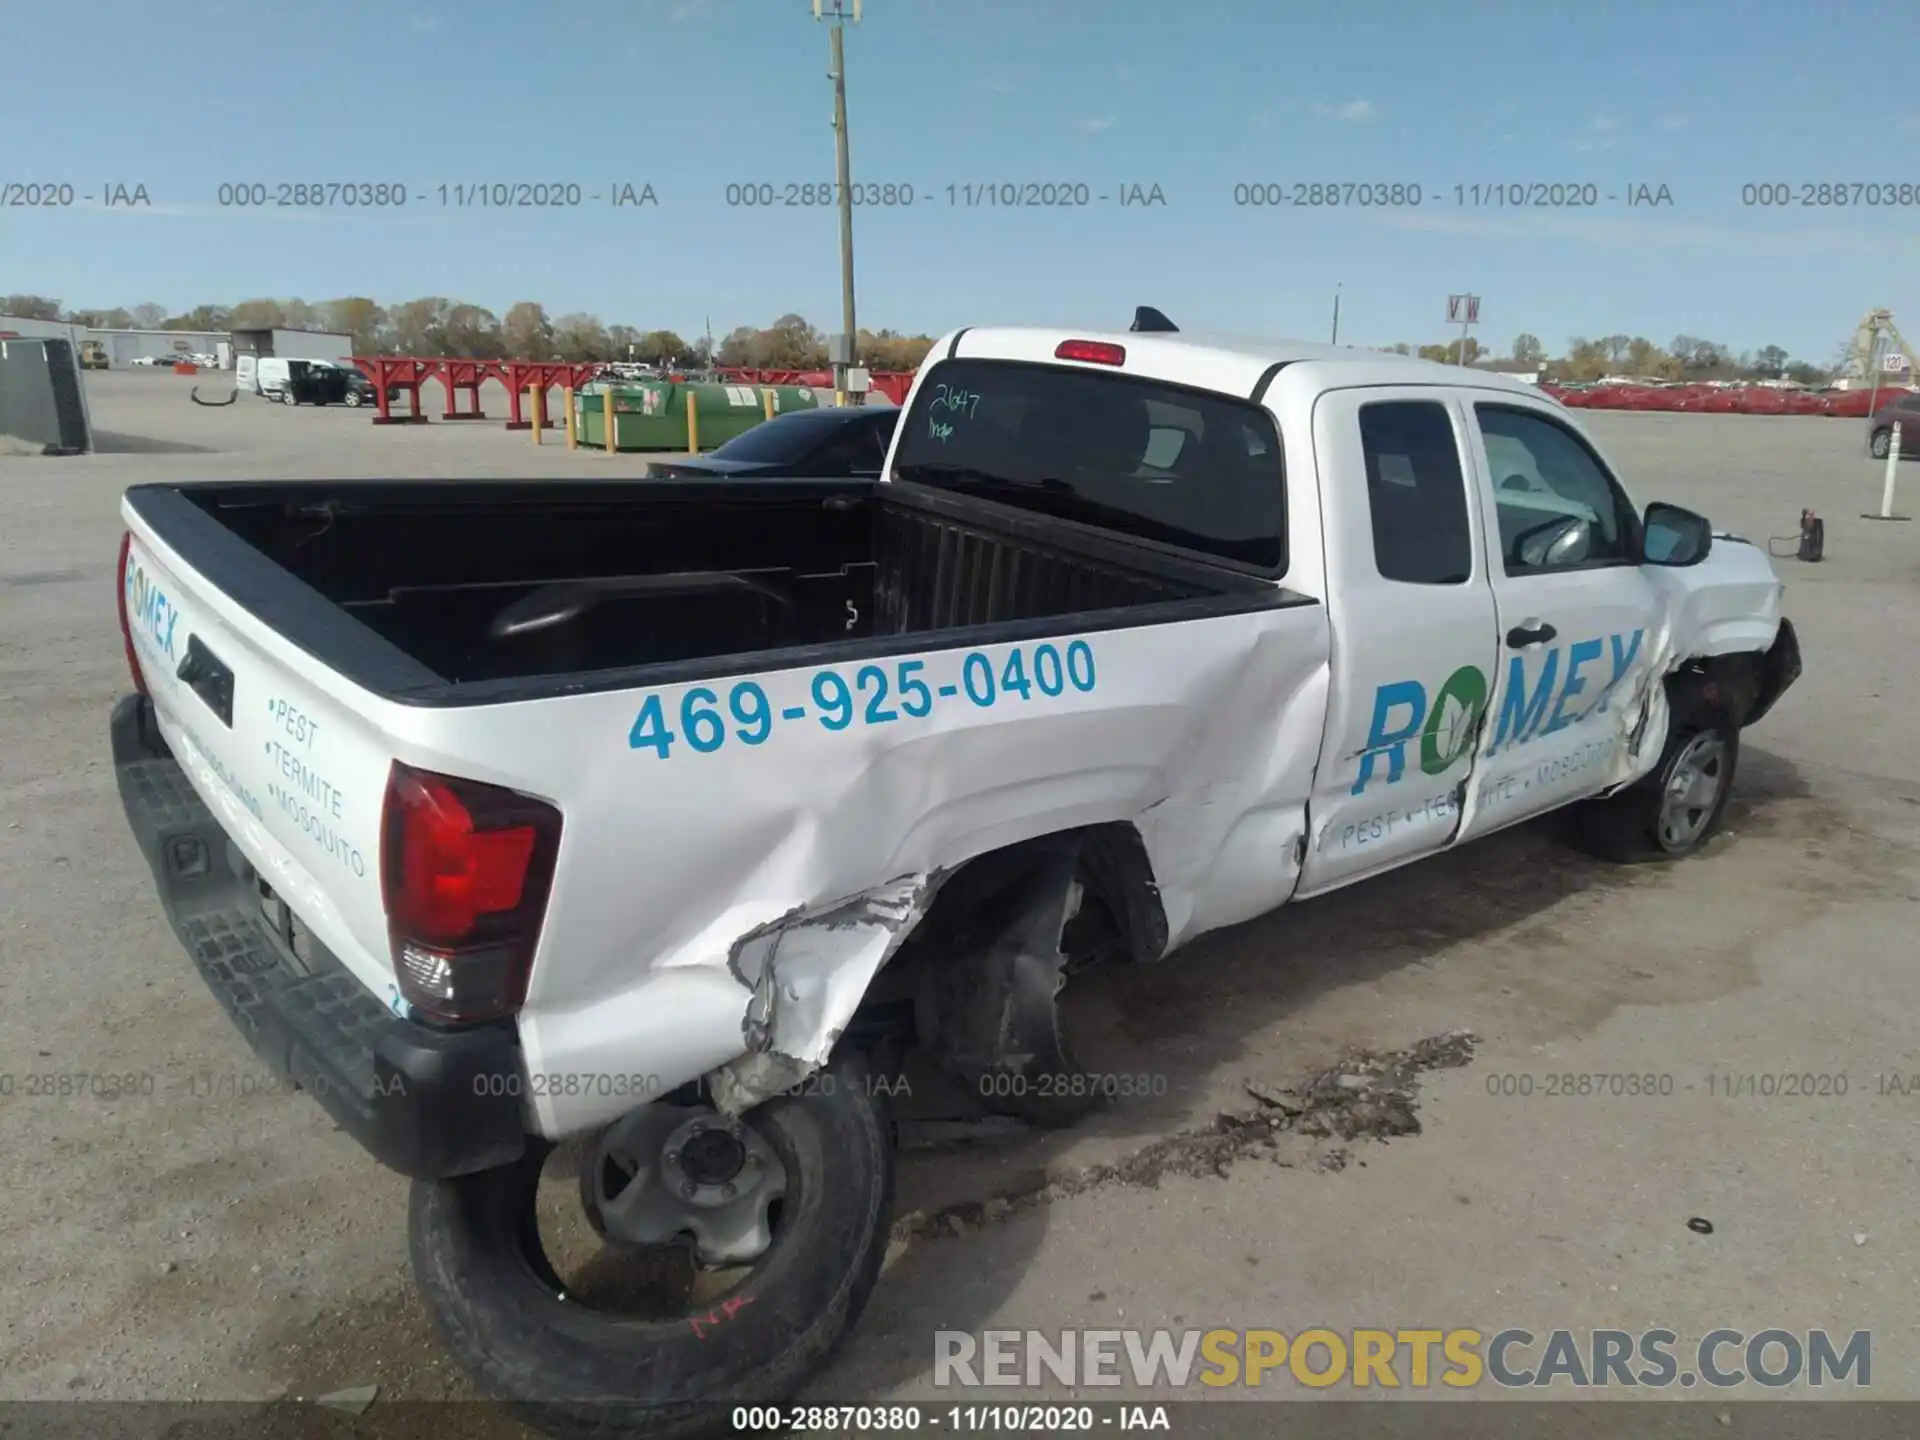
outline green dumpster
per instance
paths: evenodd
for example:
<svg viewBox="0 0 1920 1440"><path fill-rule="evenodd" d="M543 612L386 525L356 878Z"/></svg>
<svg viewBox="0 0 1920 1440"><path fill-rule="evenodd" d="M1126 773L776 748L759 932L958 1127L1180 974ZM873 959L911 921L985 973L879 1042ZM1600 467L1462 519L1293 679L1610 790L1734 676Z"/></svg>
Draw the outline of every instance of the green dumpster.
<svg viewBox="0 0 1920 1440"><path fill-rule="evenodd" d="M772 397L774 415L821 406L818 397L808 387L735 385L646 381L607 386L588 385L575 393L577 442L587 448L605 449L605 395L612 393L616 450L683 452L688 451L688 396L694 400L700 450L708 452L765 420L768 395Z"/></svg>

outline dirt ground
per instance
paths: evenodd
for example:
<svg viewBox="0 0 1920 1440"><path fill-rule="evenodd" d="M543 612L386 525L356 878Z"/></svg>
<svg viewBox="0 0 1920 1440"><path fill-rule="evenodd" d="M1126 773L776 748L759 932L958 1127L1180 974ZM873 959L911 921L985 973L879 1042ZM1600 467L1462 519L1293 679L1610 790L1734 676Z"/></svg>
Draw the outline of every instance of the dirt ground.
<svg viewBox="0 0 1920 1440"><path fill-rule="evenodd" d="M1882 468L1864 457L1860 425L1814 419L1592 414L1586 420L1641 501L1669 498L1756 540L1794 534L1803 506L1827 519L1825 563L1778 559L1808 666L1802 683L1748 736L1725 832L1704 855L1674 867L1607 869L1573 854L1550 820L1200 941L1162 964L1105 976L1083 998L1093 1069L1154 1077L1153 1092L1059 1135L959 1143L909 1129L894 1254L864 1323L809 1397L822 1403L933 1397L934 1330L1164 1326L1573 1328L1872 1331L1874 1397L1920 1399L1916 1136L1920 1136L1919 761L1919 524L1873 524ZM0 459L0 1073L133 1076L120 1099L0 1093L0 1400L267 1399L378 1385L355 1434L374 1435L398 1401L469 1396L409 1288L403 1182L376 1167L307 1100L277 1094L172 940L119 808L104 733L111 702L128 687L111 582L120 489L142 479L637 474L642 459L577 453L484 423L374 428L363 412L192 407L183 377L111 373L88 377L102 455ZM1346 1139L1294 1114L1309 1076L1464 1031ZM1668 1077L1655 1095L1548 1096L1546 1076L1575 1073ZM1724 1094L1725 1076L1828 1076L1813 1098ZM483 1409L446 1418L445 1435L524 1434Z"/></svg>

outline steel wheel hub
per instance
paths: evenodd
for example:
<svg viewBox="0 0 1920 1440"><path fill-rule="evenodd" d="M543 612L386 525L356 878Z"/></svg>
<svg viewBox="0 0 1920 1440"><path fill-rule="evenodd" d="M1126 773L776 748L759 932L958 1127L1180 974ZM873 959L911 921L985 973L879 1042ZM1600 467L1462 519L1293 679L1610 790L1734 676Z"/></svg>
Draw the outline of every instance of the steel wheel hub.
<svg viewBox="0 0 1920 1440"><path fill-rule="evenodd" d="M1693 737L1676 757L1663 794L1657 826L1660 843L1669 850L1684 850L1698 839L1712 816L1725 782L1728 753L1724 739L1714 732L1705 731Z"/></svg>
<svg viewBox="0 0 1920 1440"><path fill-rule="evenodd" d="M754 1130L709 1109L653 1104L634 1112L607 1128L581 1172L582 1199L595 1229L615 1244L643 1247L690 1243L697 1261L710 1268L747 1264L764 1254L772 1243L771 1206L785 1195L788 1175L775 1149Z"/></svg>

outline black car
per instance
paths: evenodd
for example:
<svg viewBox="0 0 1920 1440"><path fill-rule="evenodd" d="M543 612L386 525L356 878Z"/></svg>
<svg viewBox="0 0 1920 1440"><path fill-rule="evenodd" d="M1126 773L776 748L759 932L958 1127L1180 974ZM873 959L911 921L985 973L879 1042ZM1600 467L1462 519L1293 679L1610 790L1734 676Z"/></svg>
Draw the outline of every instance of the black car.
<svg viewBox="0 0 1920 1440"><path fill-rule="evenodd" d="M351 407L374 404L377 399L377 393L372 381L362 370L346 361L336 362L338 368L344 373L346 381L346 391L342 402Z"/></svg>
<svg viewBox="0 0 1920 1440"><path fill-rule="evenodd" d="M784 476L816 478L878 478L900 412L897 406L824 407L790 412L759 424L705 455L649 465L648 474L665 478L742 478Z"/></svg>

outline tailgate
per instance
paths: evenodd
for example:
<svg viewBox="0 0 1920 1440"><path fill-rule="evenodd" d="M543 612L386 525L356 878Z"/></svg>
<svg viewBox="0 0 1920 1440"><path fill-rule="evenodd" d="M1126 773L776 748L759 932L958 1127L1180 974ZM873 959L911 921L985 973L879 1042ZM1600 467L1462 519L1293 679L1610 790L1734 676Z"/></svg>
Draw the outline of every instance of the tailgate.
<svg viewBox="0 0 1920 1440"><path fill-rule="evenodd" d="M129 506L122 508L130 536L123 586L129 633L162 735L203 801L279 900L374 993L391 1006L397 1002L379 875L381 811L392 757L382 732L355 711L357 688L293 647L180 559ZM262 901L267 917L278 920L271 896Z"/></svg>

